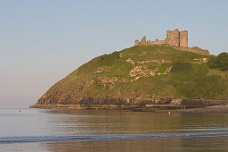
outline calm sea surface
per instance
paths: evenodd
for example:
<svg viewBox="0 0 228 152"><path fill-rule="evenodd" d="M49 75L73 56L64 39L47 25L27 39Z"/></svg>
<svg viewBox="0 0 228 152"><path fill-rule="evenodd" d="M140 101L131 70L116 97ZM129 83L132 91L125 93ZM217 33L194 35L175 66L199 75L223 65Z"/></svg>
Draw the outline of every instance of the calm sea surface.
<svg viewBox="0 0 228 152"><path fill-rule="evenodd" d="M166 113L153 113L117 111L61 110L19 108L0 108L0 151L5 152L16 152L20 151L37 152L71 152L75 151L90 152L96 151L103 152L117 152L121 151L126 152L160 151L179 152L192 151L196 152L213 151L228 152L228 114L224 113L204 114L176 113L169 115Z"/></svg>

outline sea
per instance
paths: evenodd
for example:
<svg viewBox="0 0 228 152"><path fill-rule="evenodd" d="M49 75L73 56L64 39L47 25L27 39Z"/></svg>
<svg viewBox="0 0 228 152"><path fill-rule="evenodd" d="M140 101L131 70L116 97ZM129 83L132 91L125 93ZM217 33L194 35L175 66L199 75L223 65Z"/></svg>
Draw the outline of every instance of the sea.
<svg viewBox="0 0 228 152"><path fill-rule="evenodd" d="M83 110L49 109L12 108L0 108L0 151L3 152L146 152L150 151L161 152L206 152L210 151L223 152L228 152L228 113L203 113L159 112L137 112L114 110Z"/></svg>

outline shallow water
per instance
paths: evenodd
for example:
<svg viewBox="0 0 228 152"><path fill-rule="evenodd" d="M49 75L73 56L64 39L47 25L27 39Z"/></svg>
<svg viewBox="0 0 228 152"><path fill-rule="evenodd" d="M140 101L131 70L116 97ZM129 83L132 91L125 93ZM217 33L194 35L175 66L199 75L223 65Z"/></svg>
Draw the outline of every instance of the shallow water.
<svg viewBox="0 0 228 152"><path fill-rule="evenodd" d="M102 152L109 151L178 151L228 151L228 114L224 113L210 114L171 113L171 115L164 113L156 113L116 111L101 111L71 110L31 109L25 108L21 109L15 108L0 108L0 147L1 151L31 151L35 152L42 151L46 152L53 151L65 152L66 151L98 151Z"/></svg>

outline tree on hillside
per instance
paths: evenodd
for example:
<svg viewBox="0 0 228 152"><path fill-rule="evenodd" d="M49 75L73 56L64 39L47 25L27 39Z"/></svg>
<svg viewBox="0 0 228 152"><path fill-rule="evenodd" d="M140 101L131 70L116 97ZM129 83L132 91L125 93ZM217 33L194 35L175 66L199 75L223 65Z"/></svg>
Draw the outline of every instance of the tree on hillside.
<svg viewBox="0 0 228 152"><path fill-rule="evenodd" d="M227 71L228 69L228 53L224 52L222 53L221 53L217 56L215 56L211 57L208 61L208 65L210 69L215 69L217 68L221 70L222 71Z"/></svg>
<svg viewBox="0 0 228 152"><path fill-rule="evenodd" d="M228 53L222 52L224 53L222 53L218 55L219 63L219 69L223 71L224 71L228 70Z"/></svg>

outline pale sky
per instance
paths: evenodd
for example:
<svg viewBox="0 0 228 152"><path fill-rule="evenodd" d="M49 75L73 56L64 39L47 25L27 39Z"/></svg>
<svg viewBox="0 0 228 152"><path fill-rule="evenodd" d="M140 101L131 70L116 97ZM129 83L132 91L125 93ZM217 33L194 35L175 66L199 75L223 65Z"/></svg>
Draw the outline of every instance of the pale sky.
<svg viewBox="0 0 228 152"><path fill-rule="evenodd" d="M80 66L97 56L130 47L134 45L134 40L146 35L148 39L152 40L165 38L166 30L172 30L176 28L188 30L189 34L189 46L198 46L204 49L208 49L210 53L216 55L222 52L228 52L228 16L228 0L115 0L111 1L107 0L0 0L0 102L0 106L28 106L35 103L39 98L43 94L55 83L60 80Z"/></svg>

